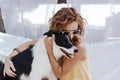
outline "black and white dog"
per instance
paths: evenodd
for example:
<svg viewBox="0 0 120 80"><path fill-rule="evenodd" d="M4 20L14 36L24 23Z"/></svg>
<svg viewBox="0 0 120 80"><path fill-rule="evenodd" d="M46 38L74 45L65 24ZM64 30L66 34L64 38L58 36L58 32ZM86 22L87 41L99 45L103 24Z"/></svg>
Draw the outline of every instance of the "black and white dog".
<svg viewBox="0 0 120 80"><path fill-rule="evenodd" d="M0 63L0 80L57 80L57 79L54 74L52 70L46 50L44 42L45 37L41 38L40 38L36 44L32 47L22 52L14 57L13 57L12 61L16 69L15 73L18 75L14 78L13 78L6 76L4 78L3 73L4 64ZM68 36L68 35L61 33L63 32L58 32L54 33L51 31L49 31L44 34L45 35L48 37L51 37L53 33L55 36L55 42L53 44L53 49L54 55L57 60L62 56L64 55L65 57L69 58L73 58L75 54L76 52L77 54L78 49L74 46L72 44Z"/></svg>

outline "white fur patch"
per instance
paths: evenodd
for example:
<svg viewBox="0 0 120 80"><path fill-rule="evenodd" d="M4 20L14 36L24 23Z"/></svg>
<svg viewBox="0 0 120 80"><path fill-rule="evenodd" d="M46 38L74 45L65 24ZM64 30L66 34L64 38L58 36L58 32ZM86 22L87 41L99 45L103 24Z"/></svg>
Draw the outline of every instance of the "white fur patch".
<svg viewBox="0 0 120 80"><path fill-rule="evenodd" d="M32 64L32 69L29 76L25 76L24 73L21 77L21 80L40 80L44 77L46 77L50 80L57 80L57 79L52 71L52 70L49 60L48 56L46 52L45 44L44 43L44 39L39 39L35 46L33 48L33 52L32 50L33 54L33 58L34 56Z"/></svg>

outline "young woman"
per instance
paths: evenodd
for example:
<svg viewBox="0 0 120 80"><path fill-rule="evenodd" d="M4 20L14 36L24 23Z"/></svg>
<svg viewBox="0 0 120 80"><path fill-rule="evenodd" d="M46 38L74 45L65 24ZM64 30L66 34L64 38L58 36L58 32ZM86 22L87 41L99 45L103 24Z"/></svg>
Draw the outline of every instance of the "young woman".
<svg viewBox="0 0 120 80"><path fill-rule="evenodd" d="M50 20L50 27L49 29L55 32L59 32L66 33L69 37L72 42L78 49L78 51L76 55L72 59L68 59L64 57L60 58L59 61L56 60L53 54L53 48L54 34L52 37L48 37L44 40L47 52L48 52L49 61L50 61L52 69L58 79L63 80L91 80L90 76L89 67L89 60L88 58L85 44L81 36L83 36L84 32L84 24L85 24L84 20L77 11L73 8L63 8L56 12ZM19 53L30 47L30 46L35 44L37 40L32 40L34 41L27 42L21 45L15 49L13 51L5 60L5 64L4 73L12 77L14 77L17 75L12 71L16 71L15 70L13 63L11 61L12 57L13 57ZM12 70L9 69L11 68Z"/></svg>

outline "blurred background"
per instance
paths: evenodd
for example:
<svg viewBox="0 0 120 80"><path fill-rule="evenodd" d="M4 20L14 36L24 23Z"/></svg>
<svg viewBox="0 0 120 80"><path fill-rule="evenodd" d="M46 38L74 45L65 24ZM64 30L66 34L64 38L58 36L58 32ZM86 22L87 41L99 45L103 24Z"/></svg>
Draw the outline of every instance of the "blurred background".
<svg viewBox="0 0 120 80"><path fill-rule="evenodd" d="M0 0L0 5L2 18L3 20L6 33L19 36L30 38L32 39L40 37L48 28L48 22L52 15L58 10L62 7L73 7L87 20L86 31L85 40L90 43L103 41L106 40L119 39L120 37L120 26L119 28L120 22L120 0L89 0L91 1L85 0L67 0L67 4L57 4L57 0Z"/></svg>
<svg viewBox="0 0 120 80"><path fill-rule="evenodd" d="M88 52L88 53L90 57L90 68L92 76L92 80L120 80L120 75L119 77L120 71L120 43L120 0L66 0L68 4L57 4L57 0L0 0L0 50L0 58L4 58L11 52L13 48L28 40L33 39L35 39L41 37L44 32L48 30L49 26L48 22L52 15L58 10L63 7L74 7L82 16L84 18L87 20L86 29L86 33L84 37L83 37L87 44Z"/></svg>

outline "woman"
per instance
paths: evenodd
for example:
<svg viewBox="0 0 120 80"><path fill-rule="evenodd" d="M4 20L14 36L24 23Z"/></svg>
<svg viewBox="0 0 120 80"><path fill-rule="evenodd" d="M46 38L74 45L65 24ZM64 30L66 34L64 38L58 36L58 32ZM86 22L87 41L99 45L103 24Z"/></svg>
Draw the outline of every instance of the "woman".
<svg viewBox="0 0 120 80"><path fill-rule="evenodd" d="M59 78L61 80L90 80L90 75L89 71L88 58L86 49L85 44L83 40L80 36L83 36L84 32L84 24L85 24L84 20L74 8L63 8L56 12L56 13L50 20L50 27L49 29L55 32L61 32L67 34L72 42L78 49L78 51L76 55L72 59L68 59L64 57L60 58L60 59L58 62L55 58L53 54L53 48L54 34L52 37L48 37L44 40L46 48L48 54L49 60L51 64L52 69L58 79ZM15 73L10 70L10 67L14 72L15 70L13 63L11 61L12 57L13 57L19 53L30 47L30 46L35 44L37 40L32 40L34 41L27 42L23 44L17 48L15 48L11 54L5 59L5 64L4 73L12 77L15 77L16 75Z"/></svg>

